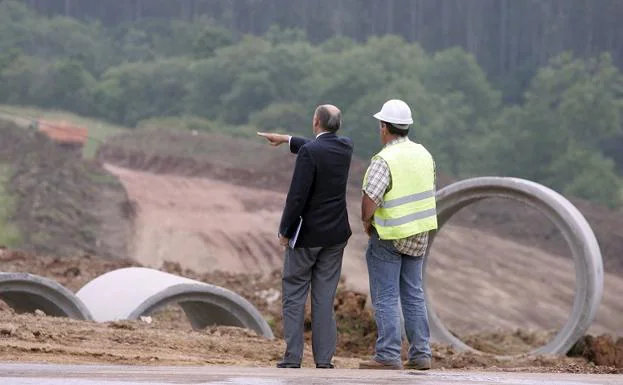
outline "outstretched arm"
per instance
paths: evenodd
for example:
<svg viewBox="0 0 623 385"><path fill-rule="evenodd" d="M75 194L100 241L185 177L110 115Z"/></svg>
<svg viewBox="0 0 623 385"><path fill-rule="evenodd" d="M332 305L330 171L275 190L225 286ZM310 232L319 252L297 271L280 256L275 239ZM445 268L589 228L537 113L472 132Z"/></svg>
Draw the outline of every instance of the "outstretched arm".
<svg viewBox="0 0 623 385"><path fill-rule="evenodd" d="M299 137L290 137L290 142L289 140L290 147L290 151L295 154L299 154L298 153L301 147L310 141L310 140L305 138Z"/></svg>
<svg viewBox="0 0 623 385"><path fill-rule="evenodd" d="M288 143L291 136L287 135L274 133L271 133L257 132L257 135L261 136L267 139L268 142L273 146L278 146L284 143Z"/></svg>
<svg viewBox="0 0 623 385"><path fill-rule="evenodd" d="M285 143L289 143L289 148L292 153L297 154L302 146L308 142L309 142L309 139L282 134L257 132L257 134L267 139L268 142L273 146L278 146Z"/></svg>

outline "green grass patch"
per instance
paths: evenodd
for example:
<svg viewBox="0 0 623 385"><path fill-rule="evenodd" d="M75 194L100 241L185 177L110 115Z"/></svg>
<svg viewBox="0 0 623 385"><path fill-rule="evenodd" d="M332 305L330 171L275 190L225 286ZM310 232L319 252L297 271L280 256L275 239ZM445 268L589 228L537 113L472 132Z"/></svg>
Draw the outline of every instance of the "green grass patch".
<svg viewBox="0 0 623 385"><path fill-rule="evenodd" d="M142 120L137 124L137 128L144 130L154 129L159 130L185 130L225 134L229 136L249 138L256 136L257 128L250 125L230 125L196 116L185 115L183 116L159 117Z"/></svg>
<svg viewBox="0 0 623 385"><path fill-rule="evenodd" d="M101 142L105 140L112 135L127 130L127 128L109 123L98 119L90 118L59 110L47 110L34 107L13 106L7 105L0 105L0 117L12 120L21 125L29 125L33 118L47 120L67 121L87 128L89 137L84 149L83 154L86 158L93 158Z"/></svg>
<svg viewBox="0 0 623 385"><path fill-rule="evenodd" d="M22 240L20 232L16 226L10 222L11 217L14 212L17 198L8 193L8 185L11 175L11 170L10 166L4 164L0 164L0 245L8 247L14 247L19 245Z"/></svg>
<svg viewBox="0 0 623 385"><path fill-rule="evenodd" d="M208 132L213 132L217 127L216 123L204 118L192 116L172 116L170 117L156 117L143 120L137 123L137 128L144 130L194 130Z"/></svg>
<svg viewBox="0 0 623 385"><path fill-rule="evenodd" d="M96 185L119 185L120 183L118 179L114 175L106 173L98 173L90 172L85 175L91 182Z"/></svg>

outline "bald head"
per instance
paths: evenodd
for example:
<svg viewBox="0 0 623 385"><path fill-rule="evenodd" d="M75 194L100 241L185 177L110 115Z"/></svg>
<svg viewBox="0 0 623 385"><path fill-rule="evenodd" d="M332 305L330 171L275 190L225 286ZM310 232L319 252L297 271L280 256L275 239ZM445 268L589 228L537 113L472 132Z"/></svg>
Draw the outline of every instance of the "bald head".
<svg viewBox="0 0 623 385"><path fill-rule="evenodd" d="M315 116L318 121L319 126L325 131L334 132L338 131L341 125L342 118L340 110L336 106L328 104L318 106L315 112Z"/></svg>

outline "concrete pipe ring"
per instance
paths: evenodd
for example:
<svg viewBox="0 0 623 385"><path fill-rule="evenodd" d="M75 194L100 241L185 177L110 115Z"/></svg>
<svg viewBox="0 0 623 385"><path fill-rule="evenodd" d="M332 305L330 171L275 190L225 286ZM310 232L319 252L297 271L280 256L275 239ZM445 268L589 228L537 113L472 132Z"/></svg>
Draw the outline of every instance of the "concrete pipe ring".
<svg viewBox="0 0 623 385"><path fill-rule="evenodd" d="M90 311L75 294L55 281L47 278L27 273L18 273L0 272L0 298L18 313L35 312L36 309L43 311L46 315L60 317L66 317L79 320L91 320L92 318Z"/></svg>
<svg viewBox="0 0 623 385"><path fill-rule="evenodd" d="M178 285L172 286L161 292L148 298L129 314L128 319L133 320L139 319L171 304L177 304L182 308L192 326L196 330L200 330L212 325L230 325L254 330L257 334L269 339L275 339L270 327L261 314L251 303L237 294L221 287L207 284L189 284L183 283Z"/></svg>
<svg viewBox="0 0 623 385"><path fill-rule="evenodd" d="M499 177L477 177L450 184L436 193L439 229L431 233L426 257L424 263L424 283L426 287L426 266L430 251L436 234L447 221L462 208L486 198L506 198L522 202L537 209L548 217L562 233L571 250L576 273L575 277L576 285L574 299L570 316L552 340L546 344L529 352L530 355L549 354L566 354L570 349L584 334L593 320L602 299L603 287L603 266L601 252L593 231L584 217L575 206L560 194L540 184L519 178ZM459 350L481 353L454 337L442 323L433 308L427 290L425 290L426 300L431 327L431 335L440 342L449 344Z"/></svg>
<svg viewBox="0 0 623 385"><path fill-rule="evenodd" d="M179 276L154 269L138 267L128 267L108 272L92 280L79 290L76 295L89 309L95 321L104 322L126 319L137 320L171 304L178 304L183 310L194 329L202 329L211 325L235 326L254 330L260 335L270 339L274 338L271 328L258 310L246 299L234 292L221 287Z"/></svg>

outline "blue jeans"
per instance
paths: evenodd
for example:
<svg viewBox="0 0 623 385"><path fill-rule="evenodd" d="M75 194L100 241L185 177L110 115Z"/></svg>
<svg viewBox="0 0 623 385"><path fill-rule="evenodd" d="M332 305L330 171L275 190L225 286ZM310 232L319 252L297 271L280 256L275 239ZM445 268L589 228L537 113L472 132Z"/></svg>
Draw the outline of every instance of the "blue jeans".
<svg viewBox="0 0 623 385"><path fill-rule="evenodd" d="M392 240L380 240L377 233L373 230L366 253L371 297L375 313L378 337L376 343L376 353L374 359L380 362L390 364L397 364L401 362L401 346L402 338L400 312L401 306L408 341L410 345L408 356L409 360L426 357L431 357L429 324L422 282L423 257L414 257L402 254L394 247Z"/></svg>

